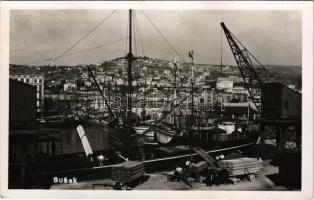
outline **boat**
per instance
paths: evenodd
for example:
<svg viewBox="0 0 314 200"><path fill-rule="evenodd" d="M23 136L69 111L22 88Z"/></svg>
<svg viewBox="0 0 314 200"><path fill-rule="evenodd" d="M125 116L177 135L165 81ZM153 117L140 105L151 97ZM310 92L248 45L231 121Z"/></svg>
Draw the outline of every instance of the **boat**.
<svg viewBox="0 0 314 200"><path fill-rule="evenodd" d="M192 156L199 155L193 151L193 146L201 147L208 153L218 153L224 151L231 151L235 149L245 148L256 143L258 136L258 132L247 127L235 128L236 123L232 122L224 122L214 125L202 125L196 122L197 115L192 112L192 118L186 117L187 121L193 120L192 126L179 127L177 123L169 123L164 119L172 113L171 109L163 112L158 120L148 122L140 124L134 121L132 110L132 99L129 95L127 100L126 117L122 119L111 111L110 107L91 70L89 70L90 74L99 90L100 94L104 99L108 110L105 120L100 123L100 127L107 129L110 134L112 142L111 150L93 151L88 143L82 127L79 128L79 132L85 152L72 154L44 156L38 155L34 161L25 160L23 164L22 170L30 172L24 176L23 179L29 179L29 184L26 184L17 186L13 184L8 188L26 188L31 186L46 187L50 186L54 177L72 176L76 177L80 180L104 177L108 176L112 167L130 160L139 160L145 163L147 170L162 166L171 166L170 163L188 159ZM128 64L128 94L132 93L132 63L134 59L132 52L132 10L129 10L129 52L127 56ZM13 168L10 173L15 173Z"/></svg>

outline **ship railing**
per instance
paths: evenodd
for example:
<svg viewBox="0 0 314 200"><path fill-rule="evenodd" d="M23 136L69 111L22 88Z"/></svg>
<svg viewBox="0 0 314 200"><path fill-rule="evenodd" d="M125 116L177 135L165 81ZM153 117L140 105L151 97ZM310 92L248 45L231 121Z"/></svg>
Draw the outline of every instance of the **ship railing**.
<svg viewBox="0 0 314 200"><path fill-rule="evenodd" d="M198 139L202 140L203 139L211 141L215 141L224 142L230 141L243 140L248 138L251 134L245 132L234 132L228 135L225 133L215 133L208 131L199 132L197 131L188 131L182 136L191 139Z"/></svg>

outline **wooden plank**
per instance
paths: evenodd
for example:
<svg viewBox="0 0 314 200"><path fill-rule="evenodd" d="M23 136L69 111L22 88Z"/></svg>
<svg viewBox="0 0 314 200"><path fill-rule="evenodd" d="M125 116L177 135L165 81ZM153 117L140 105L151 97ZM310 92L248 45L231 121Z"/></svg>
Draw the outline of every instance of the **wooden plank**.
<svg viewBox="0 0 314 200"><path fill-rule="evenodd" d="M78 133L78 134L83 146L86 156L87 158L88 156L93 154L93 152L91 148L90 144L85 134L84 128L80 125L76 128Z"/></svg>
<svg viewBox="0 0 314 200"><path fill-rule="evenodd" d="M222 160L218 162L218 164L220 168L228 171L230 177L231 176L244 175L252 173L256 173L262 170L263 166L261 161L255 158L249 158L246 157L242 158L226 160Z"/></svg>
<svg viewBox="0 0 314 200"><path fill-rule="evenodd" d="M215 160L202 149L200 148L193 148L193 150L201 156L209 165L213 167L217 167L217 164Z"/></svg>
<svg viewBox="0 0 314 200"><path fill-rule="evenodd" d="M111 179L114 181L128 182L136 179L144 175L145 167L144 163L143 162L135 161L129 161L127 162L117 166L113 167L111 171Z"/></svg>
<svg viewBox="0 0 314 200"><path fill-rule="evenodd" d="M203 161L200 162L195 164L192 164L191 168L191 172L196 173L197 173L207 168L207 162Z"/></svg>

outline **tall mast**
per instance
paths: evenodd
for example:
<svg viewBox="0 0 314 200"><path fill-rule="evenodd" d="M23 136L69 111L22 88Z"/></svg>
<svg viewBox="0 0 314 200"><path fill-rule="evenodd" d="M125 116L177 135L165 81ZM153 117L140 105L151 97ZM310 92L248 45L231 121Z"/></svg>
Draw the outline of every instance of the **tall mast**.
<svg viewBox="0 0 314 200"><path fill-rule="evenodd" d="M177 92L177 90L176 92L177 88L176 83L177 69L176 57L175 56L174 65L174 96L176 100ZM175 110L174 112L174 123L176 127L177 123L176 116L177 115Z"/></svg>
<svg viewBox="0 0 314 200"><path fill-rule="evenodd" d="M132 92L132 62L134 58L132 52L132 11L130 8L129 13L129 52L127 56L128 60L128 84L127 107L128 128L128 130L129 135L131 135L132 130L131 123L132 104L132 96L131 98Z"/></svg>
<svg viewBox="0 0 314 200"><path fill-rule="evenodd" d="M190 75L192 76L191 79L191 94L192 100L191 105L192 103L191 116L193 121L193 125L195 124L194 111L194 54L193 49L189 54L189 55L191 58L192 63L191 70L192 74Z"/></svg>
<svg viewBox="0 0 314 200"><path fill-rule="evenodd" d="M174 93L175 97L176 95L177 90L176 92L177 89L176 79L177 73L177 67L176 58L175 56L174 67Z"/></svg>

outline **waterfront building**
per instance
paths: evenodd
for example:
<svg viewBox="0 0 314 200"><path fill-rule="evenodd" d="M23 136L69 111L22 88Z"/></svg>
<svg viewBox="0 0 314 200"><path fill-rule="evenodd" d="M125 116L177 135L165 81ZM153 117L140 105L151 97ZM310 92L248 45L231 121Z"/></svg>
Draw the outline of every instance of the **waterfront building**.
<svg viewBox="0 0 314 200"><path fill-rule="evenodd" d="M253 120L257 119L258 115L258 112L256 106L251 102L244 102L240 103L223 103L223 104L220 108L216 108L216 113L220 115L224 120L246 120L248 119Z"/></svg>
<svg viewBox="0 0 314 200"><path fill-rule="evenodd" d="M263 93L261 101L262 101L263 109L263 116L268 118L269 119L293 119L293 120L302 118L301 117L302 111L301 101L302 102L301 94L300 93L295 91L284 85L277 83L268 83L263 85L262 89ZM279 103L277 104L273 104L273 99L277 99Z"/></svg>
<svg viewBox="0 0 314 200"><path fill-rule="evenodd" d="M37 108L37 112L43 112L44 98L44 75L40 74L11 74L9 78L14 79L36 87L37 90L36 95L37 100L36 104Z"/></svg>
<svg viewBox="0 0 314 200"><path fill-rule="evenodd" d="M10 79L9 84L9 97L10 101L9 106L9 121L10 129L15 127L22 126L27 127L32 126L32 125L36 120L36 108L37 110L36 104L37 100L36 95L36 87L13 79Z"/></svg>

